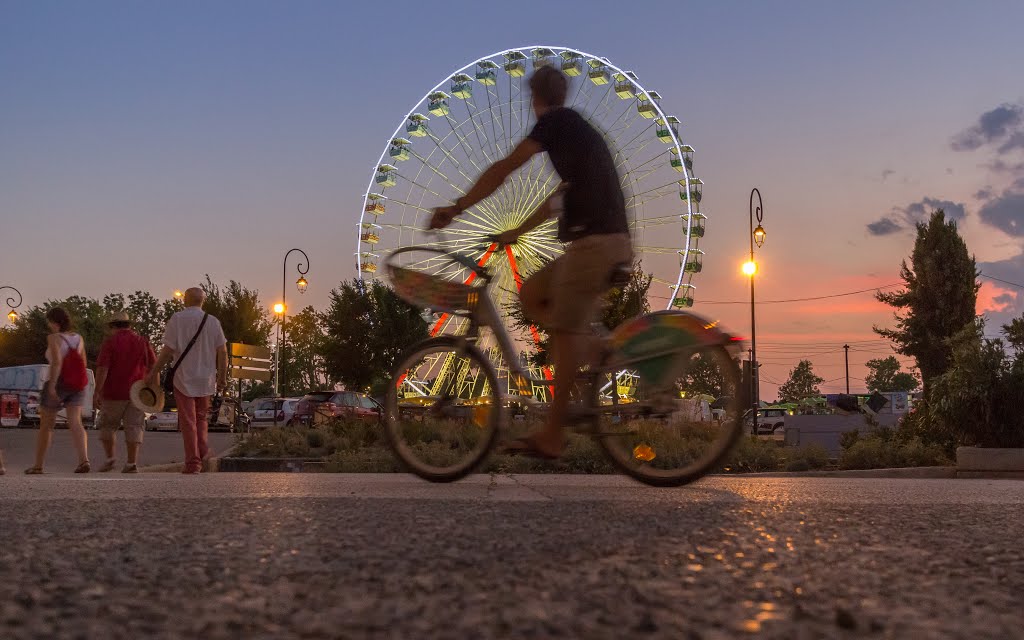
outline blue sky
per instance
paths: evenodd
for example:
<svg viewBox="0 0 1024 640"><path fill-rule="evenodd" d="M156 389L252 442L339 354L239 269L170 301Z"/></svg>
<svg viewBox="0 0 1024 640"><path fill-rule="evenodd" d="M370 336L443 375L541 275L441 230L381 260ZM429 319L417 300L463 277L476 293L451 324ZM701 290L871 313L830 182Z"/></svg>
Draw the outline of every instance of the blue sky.
<svg viewBox="0 0 1024 640"><path fill-rule="evenodd" d="M760 298L767 300L830 294L897 282L899 261L909 253L913 234L905 226L936 202L962 213L961 229L985 272L1012 282L1024 282L1024 181L1024 128L1021 124L1024 4L981 2L965 7L928 2L713 2L328 3L324 2L0 2L0 283L19 286L29 304L67 295L148 289L159 295L195 283L207 272L218 283L234 278L260 290L268 304L279 296L281 257L295 245L311 254L310 288L302 300L321 307L335 283L353 276L354 227L371 168L400 119L430 87L472 60L501 49L536 44L564 45L599 54L636 73L683 122L683 138L697 149L698 174L707 183L703 208L709 215L705 270L697 281L704 300L743 300L746 282L736 269L746 245L748 191L756 185L764 195L768 241L761 253ZM781 381L798 357L846 341L871 339L870 325L886 323L890 315L867 295L817 303L765 306L758 328L767 352L765 378ZM1000 321L1024 310L1014 287L989 284L981 294ZM738 305L699 305L696 310L749 333L748 308ZM829 390L839 390L841 352L814 355ZM879 341L856 362L885 352Z"/></svg>

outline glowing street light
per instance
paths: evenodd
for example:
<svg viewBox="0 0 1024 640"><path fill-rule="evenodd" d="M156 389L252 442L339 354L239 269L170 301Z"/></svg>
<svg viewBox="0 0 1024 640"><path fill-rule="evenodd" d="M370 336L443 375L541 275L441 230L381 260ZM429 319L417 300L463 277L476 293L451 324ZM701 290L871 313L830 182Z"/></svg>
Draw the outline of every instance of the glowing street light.
<svg viewBox="0 0 1024 640"><path fill-rule="evenodd" d="M280 317L280 325L281 339L278 347L278 351L280 355L279 360L283 357L285 344L287 339L286 328L286 297L287 289L286 285L287 277L287 265L289 256L294 252L299 252L305 261L299 261L296 265L297 272L301 275L295 284L300 294L305 292L308 286L308 281L303 277L309 271L309 259L307 254L302 250L298 248L294 248L286 252L283 263L282 280L282 302L274 307L275 311ZM279 379L275 386L275 398L278 395L279 383Z"/></svg>
<svg viewBox="0 0 1024 640"><path fill-rule="evenodd" d="M755 188L751 190L749 211L750 215L750 258L742 267L744 273L749 277L751 298L751 351L750 360L752 424L754 434L757 434L757 411L759 403L759 378L757 374L756 338L755 287L755 275L757 271L757 264L754 257L755 243L758 248L762 247L766 236L766 232L761 223L763 218L763 204L759 190ZM757 205L755 208L754 199L757 195ZM754 225L755 216L757 223L756 229Z"/></svg>
<svg viewBox="0 0 1024 640"><path fill-rule="evenodd" d="M174 298L177 300L182 300L184 296L184 293L180 290L175 290L173 294Z"/></svg>
<svg viewBox="0 0 1024 640"><path fill-rule="evenodd" d="M10 310L7 316L11 323L13 323L17 320L18 316L17 312L15 310L22 304L23 300L21 292L13 286L8 285L0 286L0 290L8 289L16 294L17 298L10 296L6 298L6 303Z"/></svg>

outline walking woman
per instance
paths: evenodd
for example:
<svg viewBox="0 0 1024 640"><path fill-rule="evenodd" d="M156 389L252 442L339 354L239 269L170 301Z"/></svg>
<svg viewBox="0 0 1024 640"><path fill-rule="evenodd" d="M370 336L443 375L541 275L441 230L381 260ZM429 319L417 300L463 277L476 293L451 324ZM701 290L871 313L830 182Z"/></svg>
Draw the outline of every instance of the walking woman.
<svg viewBox="0 0 1024 640"><path fill-rule="evenodd" d="M34 466L26 470L25 474L42 474L45 457L49 447L58 412L64 408L73 443L79 460L75 473L88 473L90 469L87 448L87 435L83 425L81 413L88 381L85 367L86 355L84 340L81 336L71 331L71 321L67 312L58 306L46 312L46 319L51 332L48 337L46 356L49 366L49 375L43 391L40 406L40 427L37 437Z"/></svg>

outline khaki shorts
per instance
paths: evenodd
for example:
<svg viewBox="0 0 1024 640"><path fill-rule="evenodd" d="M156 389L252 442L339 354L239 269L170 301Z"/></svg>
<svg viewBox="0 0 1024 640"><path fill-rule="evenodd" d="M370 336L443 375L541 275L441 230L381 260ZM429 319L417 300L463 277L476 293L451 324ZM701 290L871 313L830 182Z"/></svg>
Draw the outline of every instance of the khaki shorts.
<svg viewBox="0 0 1024 640"><path fill-rule="evenodd" d="M586 236L570 243L563 255L546 265L530 277L524 287L540 291L546 307L545 317L533 318L546 328L569 332L587 332L587 325L597 318L603 296L609 289L609 279L615 266L621 263L631 263L633 258L632 246L629 234L603 234Z"/></svg>
<svg viewBox="0 0 1024 640"><path fill-rule="evenodd" d="M126 440L130 443L142 443L143 439L145 417L143 412L129 401L118 401L104 400L101 406L99 424L101 440L110 440L123 424Z"/></svg>

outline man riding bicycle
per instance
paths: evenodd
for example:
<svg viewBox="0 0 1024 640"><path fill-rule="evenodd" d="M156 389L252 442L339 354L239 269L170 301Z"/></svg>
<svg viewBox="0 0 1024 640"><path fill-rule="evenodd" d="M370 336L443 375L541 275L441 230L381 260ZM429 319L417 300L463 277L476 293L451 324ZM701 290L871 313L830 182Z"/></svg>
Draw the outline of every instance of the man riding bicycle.
<svg viewBox="0 0 1024 640"><path fill-rule="evenodd" d="M429 228L444 228L458 215L493 194L511 174L537 154L546 151L563 184L517 227L499 234L498 241L509 245L550 218L558 217L558 239L567 244L564 254L539 270L523 283L520 296L526 316L550 332L556 386L546 424L540 431L508 444L505 451L556 459L565 449L566 437L562 429L568 415L569 390L593 340L588 324L594 317L615 266L632 261L632 248L625 208L625 200L611 152L601 133L577 112L564 106L568 88L568 78L554 67L543 66L528 81L537 122L527 137L506 157L492 164L468 191L452 205L435 209ZM560 213L553 203L559 197L564 205Z"/></svg>

